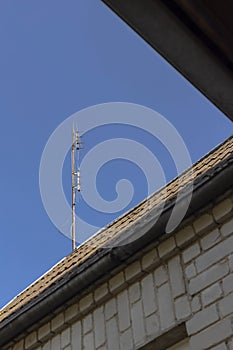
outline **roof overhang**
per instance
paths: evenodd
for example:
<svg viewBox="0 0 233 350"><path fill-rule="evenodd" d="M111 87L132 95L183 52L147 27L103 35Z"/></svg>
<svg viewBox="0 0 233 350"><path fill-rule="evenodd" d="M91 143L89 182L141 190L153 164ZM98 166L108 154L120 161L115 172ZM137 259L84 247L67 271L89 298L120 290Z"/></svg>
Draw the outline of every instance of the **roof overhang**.
<svg viewBox="0 0 233 350"><path fill-rule="evenodd" d="M67 303L73 298L81 293L87 288L108 275L116 268L127 261L133 254L142 253L143 249L149 245L155 243L160 236L164 235L166 225L176 202L176 197L166 203L161 215L155 225L147 230L148 216L141 220L141 226L137 226L134 233L138 238L129 243L113 247L100 248L97 253L86 260L82 265L75 268L50 286L40 294L15 312L10 315L0 323L0 347L8 343L31 327L50 315L51 319L54 311L58 308ZM210 169L195 180L191 202L185 218L187 219L193 214L213 201L219 196L222 195L233 188L233 155L231 155ZM179 202L178 207L182 210L186 199L185 197ZM124 231L122 234L124 239Z"/></svg>
<svg viewBox="0 0 233 350"><path fill-rule="evenodd" d="M190 0L101 0L106 4L130 26L159 53L175 68L227 116L233 120L233 42L233 26L232 22L233 8L233 4L231 0L220 1L216 0L198 0L194 1Z"/></svg>

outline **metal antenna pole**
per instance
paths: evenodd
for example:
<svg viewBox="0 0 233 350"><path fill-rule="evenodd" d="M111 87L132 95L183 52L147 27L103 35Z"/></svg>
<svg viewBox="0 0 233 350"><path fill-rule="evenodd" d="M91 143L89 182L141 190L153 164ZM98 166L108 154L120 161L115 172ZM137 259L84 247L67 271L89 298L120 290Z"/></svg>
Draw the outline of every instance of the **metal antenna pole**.
<svg viewBox="0 0 233 350"><path fill-rule="evenodd" d="M76 240L75 236L76 232L75 213L75 196L76 188L75 179L76 175L75 170L75 159L76 139L74 129L72 131L72 148L71 152L72 174L72 250L74 251L76 247Z"/></svg>

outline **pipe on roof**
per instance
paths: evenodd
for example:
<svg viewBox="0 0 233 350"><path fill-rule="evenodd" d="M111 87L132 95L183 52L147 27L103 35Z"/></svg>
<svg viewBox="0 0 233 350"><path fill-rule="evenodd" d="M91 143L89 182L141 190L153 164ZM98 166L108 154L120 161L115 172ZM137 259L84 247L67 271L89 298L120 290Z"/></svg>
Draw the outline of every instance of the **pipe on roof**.
<svg viewBox="0 0 233 350"><path fill-rule="evenodd" d="M103 277L132 255L157 239L164 234L166 225L175 203L175 198L165 208L155 226L148 230L148 232L144 233L136 240L126 245L110 248L101 249L98 253L89 259L71 273L69 273L43 293L1 322L0 327L0 346L5 345L27 330L31 326L50 314L52 319L54 311L59 307L66 304L72 298L76 296L99 279ZM231 156L201 176L195 181L192 199L186 218L200 209L204 207L214 200L220 195L233 188L233 157Z"/></svg>

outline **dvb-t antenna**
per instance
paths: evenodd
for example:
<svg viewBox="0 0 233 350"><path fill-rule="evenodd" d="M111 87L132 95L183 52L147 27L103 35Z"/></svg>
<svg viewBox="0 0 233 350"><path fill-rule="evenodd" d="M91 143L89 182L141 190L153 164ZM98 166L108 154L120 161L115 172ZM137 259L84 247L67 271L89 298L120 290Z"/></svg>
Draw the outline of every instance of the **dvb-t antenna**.
<svg viewBox="0 0 233 350"><path fill-rule="evenodd" d="M77 158L79 162L79 155L81 143L78 131L73 128L72 133L72 140L71 157L72 177L72 250L74 251L76 247L76 226L75 215L76 195L76 191L80 192L81 189L80 184L80 171L79 164L77 164Z"/></svg>

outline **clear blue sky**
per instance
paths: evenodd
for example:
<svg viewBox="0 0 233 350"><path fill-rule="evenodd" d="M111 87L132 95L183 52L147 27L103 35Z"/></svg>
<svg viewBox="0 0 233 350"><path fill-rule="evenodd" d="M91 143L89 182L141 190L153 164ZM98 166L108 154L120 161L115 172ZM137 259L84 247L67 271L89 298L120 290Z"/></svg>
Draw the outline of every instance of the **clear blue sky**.
<svg viewBox="0 0 233 350"><path fill-rule="evenodd" d="M0 104L1 126L0 151L1 155L0 210L1 233L0 262L1 285L0 290L0 306L2 306L71 251L71 241L60 234L50 221L42 205L39 188L39 167L41 155L48 138L55 128L66 118L82 108L109 101L121 101L132 102L153 108L172 122L183 138L194 162L233 133L232 123L208 101L102 3L98 0L72 0L68 1L54 0L29 1L7 0L0 2ZM114 164L103 173L99 183L101 193L109 193L111 189L105 179L111 177L127 177L127 174L117 174L117 169L126 169L131 177L136 171L131 164L121 167ZM108 132L103 127L99 134L86 136L85 141L85 153L96 141L107 138ZM144 191L143 176L138 169L137 180L131 179L140 190L132 205L142 199ZM68 161L64 170L65 187L68 197L70 183ZM97 217L93 219L103 226L115 216ZM149 147L150 139L143 134L138 138ZM90 217L94 214L84 210L82 214ZM167 175L168 180L173 176L172 172Z"/></svg>

